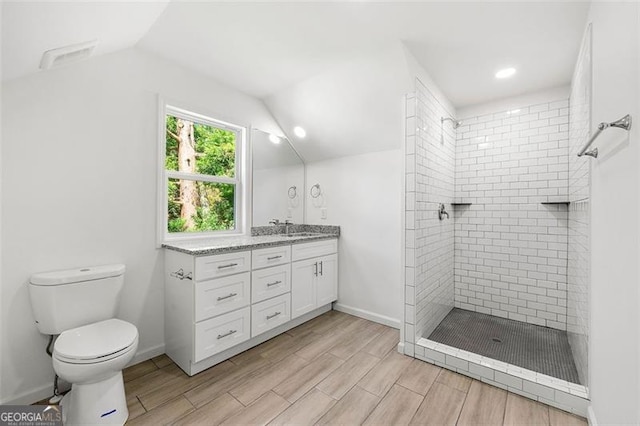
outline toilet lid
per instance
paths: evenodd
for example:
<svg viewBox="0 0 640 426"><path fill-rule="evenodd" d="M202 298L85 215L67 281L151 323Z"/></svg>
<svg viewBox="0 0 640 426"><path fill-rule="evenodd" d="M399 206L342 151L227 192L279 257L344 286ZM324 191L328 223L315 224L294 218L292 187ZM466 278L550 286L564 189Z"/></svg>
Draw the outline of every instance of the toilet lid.
<svg viewBox="0 0 640 426"><path fill-rule="evenodd" d="M82 360L101 358L120 351L132 345L138 336L137 328L133 324L117 319L110 319L65 331L55 340L54 352L62 357L70 359L84 359Z"/></svg>

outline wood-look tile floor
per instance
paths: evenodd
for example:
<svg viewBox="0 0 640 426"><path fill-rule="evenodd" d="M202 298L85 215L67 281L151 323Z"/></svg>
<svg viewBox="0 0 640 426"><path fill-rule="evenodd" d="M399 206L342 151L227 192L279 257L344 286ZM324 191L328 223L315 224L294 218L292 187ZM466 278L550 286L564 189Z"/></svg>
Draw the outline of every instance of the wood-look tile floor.
<svg viewBox="0 0 640 426"><path fill-rule="evenodd" d="M587 425L583 419L427 363L399 354L396 349L399 338L398 330L335 311L331 311L192 377L188 376L164 355L128 368L123 372L130 415L128 425L149 425L286 424L301 425L324 424L357 425L455 425Z"/></svg>

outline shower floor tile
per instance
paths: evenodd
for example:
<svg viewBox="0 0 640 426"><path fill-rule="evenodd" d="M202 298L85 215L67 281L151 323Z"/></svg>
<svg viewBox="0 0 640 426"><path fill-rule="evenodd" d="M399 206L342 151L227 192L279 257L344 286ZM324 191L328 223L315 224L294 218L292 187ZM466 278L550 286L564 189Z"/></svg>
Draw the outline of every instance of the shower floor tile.
<svg viewBox="0 0 640 426"><path fill-rule="evenodd" d="M563 331L502 318L480 313L454 308L429 336L423 336L433 341L461 349L574 383L579 383L578 375L569 345L567 333Z"/></svg>

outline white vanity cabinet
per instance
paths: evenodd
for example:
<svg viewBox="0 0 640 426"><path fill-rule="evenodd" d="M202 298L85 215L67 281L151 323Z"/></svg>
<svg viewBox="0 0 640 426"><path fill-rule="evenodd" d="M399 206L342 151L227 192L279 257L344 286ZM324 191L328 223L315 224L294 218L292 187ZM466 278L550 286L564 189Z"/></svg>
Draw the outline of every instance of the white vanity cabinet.
<svg viewBox="0 0 640 426"><path fill-rule="evenodd" d="M251 251L236 252L217 255L196 257L185 253L168 250L165 253L165 351L187 374L194 374L193 365L214 355L249 340L251 335Z"/></svg>
<svg viewBox="0 0 640 426"><path fill-rule="evenodd" d="M271 247L220 254L199 256L174 250L165 250L165 353L190 376L195 374L277 335L331 309L331 303L337 299L337 238L305 243L287 244Z"/></svg>
<svg viewBox="0 0 640 426"><path fill-rule="evenodd" d="M338 269L337 250L337 240L327 240L293 246L292 257L293 261L292 266L292 300L291 304L292 318L298 317L319 307L337 300L337 273Z"/></svg>

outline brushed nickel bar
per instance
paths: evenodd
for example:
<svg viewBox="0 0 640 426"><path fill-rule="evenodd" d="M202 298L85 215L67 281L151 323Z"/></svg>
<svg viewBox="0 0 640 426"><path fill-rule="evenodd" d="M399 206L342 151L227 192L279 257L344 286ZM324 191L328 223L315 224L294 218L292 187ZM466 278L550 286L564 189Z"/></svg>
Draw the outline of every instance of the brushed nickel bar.
<svg viewBox="0 0 640 426"><path fill-rule="evenodd" d="M610 127L614 127L621 128L626 130L630 130L632 123L632 118L628 113L627 115L616 121L609 123L603 122L599 124L596 131L590 139L577 155L578 157L582 157L584 155L590 156L596 158L598 157L598 149L594 148L593 150L587 151L590 146L600 134L604 130Z"/></svg>

